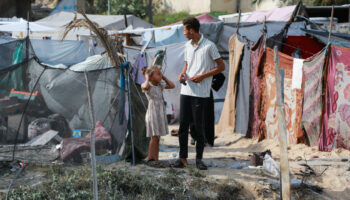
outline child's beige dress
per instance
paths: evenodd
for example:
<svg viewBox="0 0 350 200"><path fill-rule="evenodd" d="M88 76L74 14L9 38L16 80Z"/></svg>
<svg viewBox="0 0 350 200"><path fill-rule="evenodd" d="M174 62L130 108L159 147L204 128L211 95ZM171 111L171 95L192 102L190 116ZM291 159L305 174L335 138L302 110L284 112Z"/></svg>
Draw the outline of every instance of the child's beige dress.
<svg viewBox="0 0 350 200"><path fill-rule="evenodd" d="M146 124L147 137L158 136L163 136L168 134L168 126L166 114L166 108L164 102L163 95L163 91L166 85L163 81L160 84L156 86L150 83L150 87L148 91L144 91L148 100L148 107L145 118Z"/></svg>

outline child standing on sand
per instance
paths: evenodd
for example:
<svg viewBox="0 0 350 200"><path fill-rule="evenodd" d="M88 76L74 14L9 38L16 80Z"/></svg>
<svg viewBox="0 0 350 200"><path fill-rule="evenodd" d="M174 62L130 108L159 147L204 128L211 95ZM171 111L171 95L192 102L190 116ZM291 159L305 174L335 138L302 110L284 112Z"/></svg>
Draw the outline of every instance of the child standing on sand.
<svg viewBox="0 0 350 200"><path fill-rule="evenodd" d="M159 146L160 136L168 135L168 128L166 112L163 95L163 89L171 89L175 87L173 83L162 74L160 68L155 66L151 66L143 69L143 73L146 79L146 80L141 86L143 91L146 95L149 102L148 107L146 114L146 125L147 137L151 137L148 155L145 162L152 161L157 161L159 156ZM161 81L164 80L164 82Z"/></svg>

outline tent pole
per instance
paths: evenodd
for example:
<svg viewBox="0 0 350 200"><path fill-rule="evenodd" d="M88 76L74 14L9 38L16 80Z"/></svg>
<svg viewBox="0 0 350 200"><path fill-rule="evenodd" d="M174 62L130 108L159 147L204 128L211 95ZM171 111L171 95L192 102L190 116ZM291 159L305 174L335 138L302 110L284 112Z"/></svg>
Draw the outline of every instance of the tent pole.
<svg viewBox="0 0 350 200"><path fill-rule="evenodd" d="M131 135L132 155L132 165L134 165L136 164L135 159L135 151L134 140L133 121L132 106L131 91L130 80L129 67L128 65L126 69L127 71L127 79L128 95L129 113L129 118L130 122L129 126L129 132Z"/></svg>
<svg viewBox="0 0 350 200"><path fill-rule="evenodd" d="M331 21L329 29L329 31L328 44L331 40L331 36L333 23L334 9L334 5L332 6L331 17Z"/></svg>
<svg viewBox="0 0 350 200"><path fill-rule="evenodd" d="M280 161L281 165L280 176L280 185L281 192L280 190L281 199L284 200L290 200L291 198L290 181L289 168L287 142L287 134L285 117L284 108L284 104L282 98L281 78L280 71L280 65L278 52L278 48L276 45L274 48L274 61L275 67L276 89L277 110L278 128L280 148Z"/></svg>
<svg viewBox="0 0 350 200"><path fill-rule="evenodd" d="M236 33L234 34L238 34L239 26L240 26L241 14L241 10L239 10L238 23L237 21Z"/></svg>
<svg viewBox="0 0 350 200"><path fill-rule="evenodd" d="M98 190L97 179L96 162L95 143L95 123L94 112L93 103L92 99L90 86L89 84L87 71L84 71L85 78L87 91L90 114L90 118L92 126L90 134L91 152L91 163L92 167L93 183L93 192L94 200L98 200Z"/></svg>
<svg viewBox="0 0 350 200"><path fill-rule="evenodd" d="M108 0L108 15L110 15L110 0Z"/></svg>

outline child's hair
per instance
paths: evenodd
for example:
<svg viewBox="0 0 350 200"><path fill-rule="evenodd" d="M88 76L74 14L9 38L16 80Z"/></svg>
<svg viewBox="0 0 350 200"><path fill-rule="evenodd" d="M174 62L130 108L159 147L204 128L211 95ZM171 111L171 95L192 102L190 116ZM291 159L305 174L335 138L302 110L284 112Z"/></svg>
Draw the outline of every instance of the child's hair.
<svg viewBox="0 0 350 200"><path fill-rule="evenodd" d="M150 76L154 75L152 74L157 70L161 70L156 66L151 66L147 67L143 67L142 70L142 74L145 75L146 73Z"/></svg>

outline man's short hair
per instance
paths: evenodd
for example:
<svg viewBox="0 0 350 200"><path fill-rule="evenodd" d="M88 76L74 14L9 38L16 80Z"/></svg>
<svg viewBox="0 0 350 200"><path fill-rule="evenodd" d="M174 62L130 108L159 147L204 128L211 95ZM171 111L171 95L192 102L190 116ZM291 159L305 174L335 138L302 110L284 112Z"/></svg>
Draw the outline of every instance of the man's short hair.
<svg viewBox="0 0 350 200"><path fill-rule="evenodd" d="M199 21L197 21L199 20L193 17L187 17L189 18L185 18L183 21L183 25L188 29L192 29L196 32L199 33L200 25Z"/></svg>

